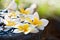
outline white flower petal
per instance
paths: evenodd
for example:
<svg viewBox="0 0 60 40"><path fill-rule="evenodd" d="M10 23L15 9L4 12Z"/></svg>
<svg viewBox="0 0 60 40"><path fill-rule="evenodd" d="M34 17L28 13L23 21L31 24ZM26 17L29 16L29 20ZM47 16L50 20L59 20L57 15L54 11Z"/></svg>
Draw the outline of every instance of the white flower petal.
<svg viewBox="0 0 60 40"><path fill-rule="evenodd" d="M28 23L28 21L26 20L23 21L26 23Z"/></svg>
<svg viewBox="0 0 60 40"><path fill-rule="evenodd" d="M38 12L35 12L34 14L34 18L35 17L39 19L39 17Z"/></svg>
<svg viewBox="0 0 60 40"><path fill-rule="evenodd" d="M20 18L15 18L17 19L13 19L11 20L17 23L19 22L20 24Z"/></svg>
<svg viewBox="0 0 60 40"><path fill-rule="evenodd" d="M0 23L4 21L3 20L0 16Z"/></svg>
<svg viewBox="0 0 60 40"><path fill-rule="evenodd" d="M33 14L34 10L31 8L30 8L25 9L30 11L30 13L28 14Z"/></svg>
<svg viewBox="0 0 60 40"><path fill-rule="evenodd" d="M29 10L31 15L32 14L33 14L35 9L37 6L34 2L30 7L25 10Z"/></svg>
<svg viewBox="0 0 60 40"><path fill-rule="evenodd" d="M31 15L32 14L33 14L34 11L37 6L34 2L30 7L25 10L29 10Z"/></svg>
<svg viewBox="0 0 60 40"><path fill-rule="evenodd" d="M5 28L9 28L7 29L14 27L12 26L5 26Z"/></svg>
<svg viewBox="0 0 60 40"><path fill-rule="evenodd" d="M42 26L37 29L44 30L44 26Z"/></svg>
<svg viewBox="0 0 60 40"><path fill-rule="evenodd" d="M31 29L30 28L31 32L32 33L36 33L40 31L35 27L37 26L34 25L30 25Z"/></svg>
<svg viewBox="0 0 60 40"><path fill-rule="evenodd" d="M4 19L4 24L8 24L9 23L5 20Z"/></svg>
<svg viewBox="0 0 60 40"><path fill-rule="evenodd" d="M8 9L10 9L15 10L17 6L14 0L9 4Z"/></svg>
<svg viewBox="0 0 60 40"><path fill-rule="evenodd" d="M11 19L7 16L9 15L5 15L4 19L5 17L5 20L9 20Z"/></svg>
<svg viewBox="0 0 60 40"><path fill-rule="evenodd" d="M32 28L31 33L38 33L40 31L36 28Z"/></svg>
<svg viewBox="0 0 60 40"><path fill-rule="evenodd" d="M30 18L32 21L34 18L34 16L33 15L29 15L25 18Z"/></svg>
<svg viewBox="0 0 60 40"><path fill-rule="evenodd" d="M16 14L19 15L21 13L18 11L16 11Z"/></svg>
<svg viewBox="0 0 60 40"><path fill-rule="evenodd" d="M20 33L23 32L18 30L18 29L16 29L12 32L15 33Z"/></svg>
<svg viewBox="0 0 60 40"><path fill-rule="evenodd" d="M40 20L44 23L39 27L38 28L38 29L43 30L44 30L44 29L47 25L49 22L47 19L42 19Z"/></svg>
<svg viewBox="0 0 60 40"><path fill-rule="evenodd" d="M50 22L46 19L41 19L41 20L43 23L42 27L43 25L44 27L48 25L47 24Z"/></svg>
<svg viewBox="0 0 60 40"><path fill-rule="evenodd" d="M8 14L9 13L3 13L2 16L4 16Z"/></svg>
<svg viewBox="0 0 60 40"><path fill-rule="evenodd" d="M14 27L14 28L18 28L18 26L23 25L22 23L17 23Z"/></svg>
<svg viewBox="0 0 60 40"><path fill-rule="evenodd" d="M34 2L30 7L31 9L35 9L37 6Z"/></svg>

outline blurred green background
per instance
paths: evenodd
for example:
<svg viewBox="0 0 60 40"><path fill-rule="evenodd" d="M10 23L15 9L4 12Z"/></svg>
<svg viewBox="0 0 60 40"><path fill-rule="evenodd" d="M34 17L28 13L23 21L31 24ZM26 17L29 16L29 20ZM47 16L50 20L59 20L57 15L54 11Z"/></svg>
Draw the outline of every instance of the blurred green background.
<svg viewBox="0 0 60 40"><path fill-rule="evenodd" d="M37 3L38 7L37 10L40 16L40 17L47 18L51 17L55 18L55 17L59 19L60 19L59 16L60 18L60 0L15 0L16 4L19 6L21 6L22 2L24 5L24 7L29 7L29 5L33 3ZM0 10L5 9L9 4L12 0L0 0Z"/></svg>

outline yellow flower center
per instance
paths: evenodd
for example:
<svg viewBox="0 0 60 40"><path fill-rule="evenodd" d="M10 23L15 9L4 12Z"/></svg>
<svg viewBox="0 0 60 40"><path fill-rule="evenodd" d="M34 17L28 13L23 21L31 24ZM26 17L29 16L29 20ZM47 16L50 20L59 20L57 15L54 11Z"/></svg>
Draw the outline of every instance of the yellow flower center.
<svg viewBox="0 0 60 40"><path fill-rule="evenodd" d="M25 24L22 26L18 26L18 28L20 31L27 32L29 28L29 24Z"/></svg>
<svg viewBox="0 0 60 40"><path fill-rule="evenodd" d="M37 26L44 24L43 23L42 21L35 17L34 20L29 19L31 18L26 18L26 20L30 23L34 25L38 25Z"/></svg>
<svg viewBox="0 0 60 40"><path fill-rule="evenodd" d="M7 21L7 24L5 25L10 26L14 26L16 23L12 21Z"/></svg>
<svg viewBox="0 0 60 40"><path fill-rule="evenodd" d="M35 17L32 23L35 25L42 25L42 21Z"/></svg>
<svg viewBox="0 0 60 40"><path fill-rule="evenodd" d="M31 12L28 10L24 10L24 8L21 8L20 11L22 14L29 14Z"/></svg>

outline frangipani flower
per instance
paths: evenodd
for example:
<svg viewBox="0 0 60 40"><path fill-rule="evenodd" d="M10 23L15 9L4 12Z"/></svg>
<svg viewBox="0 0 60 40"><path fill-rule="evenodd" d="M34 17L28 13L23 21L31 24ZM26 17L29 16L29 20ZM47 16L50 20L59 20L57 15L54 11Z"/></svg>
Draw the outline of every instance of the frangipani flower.
<svg viewBox="0 0 60 40"><path fill-rule="evenodd" d="M36 11L33 16L34 16L33 20L30 18L26 18L26 20L30 23L34 25L39 29L43 30L46 25L47 25L49 21L46 19L39 19L38 13Z"/></svg>
<svg viewBox="0 0 60 40"><path fill-rule="evenodd" d="M17 25L14 27L18 29L15 29L13 33L19 33L23 32L25 34L32 33L36 33L40 31L36 30L38 29L28 24L22 24L24 25L19 24L21 25Z"/></svg>
<svg viewBox="0 0 60 40"><path fill-rule="evenodd" d="M36 9L37 5L36 4L32 4L28 9L27 7L24 11L24 8L20 8L20 12L23 14L33 14L35 9Z"/></svg>
<svg viewBox="0 0 60 40"><path fill-rule="evenodd" d="M16 25L16 29L17 28L14 32L18 31L16 32L19 32L17 33L24 32L24 34L28 34L30 31L30 29L29 24L24 24L22 25Z"/></svg>
<svg viewBox="0 0 60 40"><path fill-rule="evenodd" d="M28 18L25 19L31 24L36 25L34 26L39 26L43 24L43 22L37 18L35 16L33 20L32 20Z"/></svg>
<svg viewBox="0 0 60 40"><path fill-rule="evenodd" d="M31 24L39 26L38 25L41 25L42 24L42 21L39 20L39 17L37 16L37 12L36 11L32 18L31 17L26 18L27 21L30 22ZM33 19L32 19L33 18Z"/></svg>
<svg viewBox="0 0 60 40"><path fill-rule="evenodd" d="M24 10L24 8L20 8L20 12L23 14L29 14L31 12L28 10Z"/></svg>
<svg viewBox="0 0 60 40"><path fill-rule="evenodd" d="M6 20L3 22L7 25L5 26L15 26L16 24L14 21Z"/></svg>
<svg viewBox="0 0 60 40"><path fill-rule="evenodd" d="M30 11L30 14L33 14L35 10L37 7L38 6L34 3L28 8L25 9Z"/></svg>
<svg viewBox="0 0 60 40"><path fill-rule="evenodd" d="M7 24L3 27L8 28L4 30L6 31L12 28L15 28L13 32L14 33L19 33L23 32L25 34L32 33L36 33L40 31L38 30L44 30L44 28L48 23L49 21L46 19L40 19L38 14L39 13L35 12L35 10L37 6L36 4L32 4L29 8L23 9L25 8L20 8L20 11L16 10L13 10L5 14L3 14L4 18L5 19L0 18L0 21L4 23L5 24Z"/></svg>

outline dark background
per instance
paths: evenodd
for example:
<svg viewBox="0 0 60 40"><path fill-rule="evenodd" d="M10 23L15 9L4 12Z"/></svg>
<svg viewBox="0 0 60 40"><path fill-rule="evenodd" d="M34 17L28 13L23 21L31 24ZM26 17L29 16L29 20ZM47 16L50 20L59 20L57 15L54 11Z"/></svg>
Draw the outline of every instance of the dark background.
<svg viewBox="0 0 60 40"><path fill-rule="evenodd" d="M43 32L41 38L41 40L60 40L60 21L57 20L53 18L49 18L51 19L47 19L49 20L49 24L48 25Z"/></svg>

